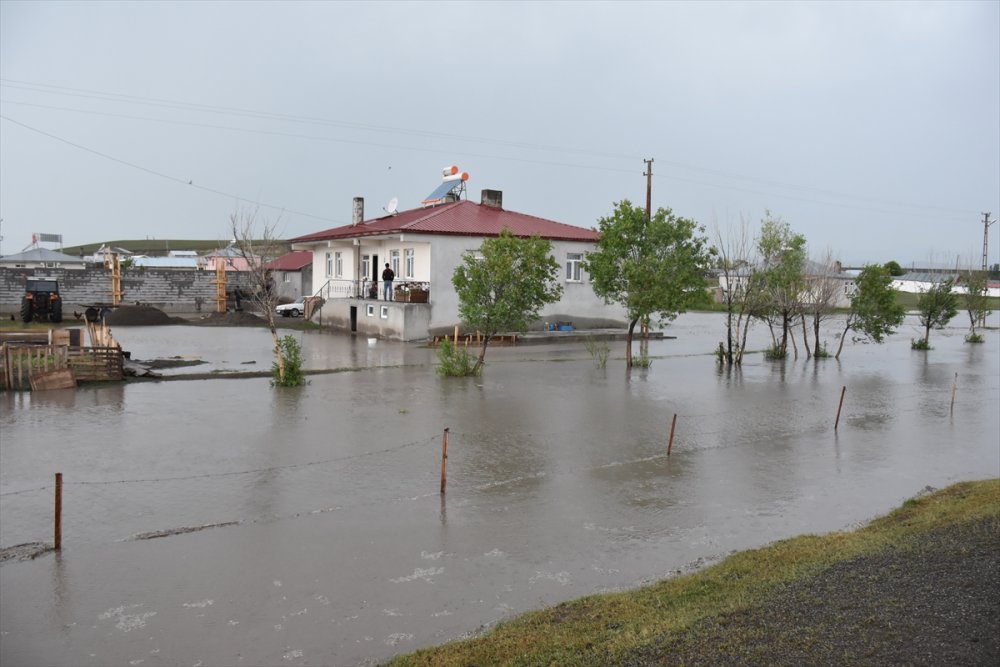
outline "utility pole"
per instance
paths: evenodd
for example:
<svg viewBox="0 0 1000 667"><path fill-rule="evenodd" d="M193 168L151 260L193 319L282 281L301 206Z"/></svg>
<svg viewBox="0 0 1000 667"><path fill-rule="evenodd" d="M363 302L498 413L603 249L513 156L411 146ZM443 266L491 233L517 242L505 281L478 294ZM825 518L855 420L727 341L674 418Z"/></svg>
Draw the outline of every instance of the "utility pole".
<svg viewBox="0 0 1000 667"><path fill-rule="evenodd" d="M991 212L984 212L983 214L984 234L984 240L982 260L982 268L983 272L988 272L988 230L991 225L997 221L989 219Z"/></svg>
<svg viewBox="0 0 1000 667"><path fill-rule="evenodd" d="M651 158L643 161L647 164L647 169L643 175L647 177L646 209L647 219L651 219L651 191L652 165L655 159Z"/></svg>
<svg viewBox="0 0 1000 667"><path fill-rule="evenodd" d="M982 260L982 264L983 278L986 282L987 287L988 285L988 229L996 220L990 220L991 212L984 212L983 214L984 234L984 240ZM984 329L986 324L985 312L980 319L980 324Z"/></svg>

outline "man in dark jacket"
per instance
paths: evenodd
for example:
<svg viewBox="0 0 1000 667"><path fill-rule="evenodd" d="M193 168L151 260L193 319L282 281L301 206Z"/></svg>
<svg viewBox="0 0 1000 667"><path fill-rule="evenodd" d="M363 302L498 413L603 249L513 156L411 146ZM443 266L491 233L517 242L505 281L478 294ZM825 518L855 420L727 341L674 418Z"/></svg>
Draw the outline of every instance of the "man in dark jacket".
<svg viewBox="0 0 1000 667"><path fill-rule="evenodd" d="M384 300L392 300L392 292L393 288L392 284L395 277L394 271L390 268L390 264L386 262L384 271L382 273L384 297Z"/></svg>

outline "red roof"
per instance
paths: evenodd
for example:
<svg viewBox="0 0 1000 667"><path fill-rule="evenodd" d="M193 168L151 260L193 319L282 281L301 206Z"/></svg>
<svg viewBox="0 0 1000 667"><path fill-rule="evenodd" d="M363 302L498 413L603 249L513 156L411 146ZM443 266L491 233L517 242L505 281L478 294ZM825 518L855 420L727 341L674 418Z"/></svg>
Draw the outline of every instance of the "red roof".
<svg viewBox="0 0 1000 667"><path fill-rule="evenodd" d="M506 228L516 236L525 237L537 235L543 239L594 242L598 240L598 233L592 230L476 203L465 200L424 208L414 209L352 225L347 225L290 239L290 243L301 243L409 232L430 234L497 237Z"/></svg>
<svg viewBox="0 0 1000 667"><path fill-rule="evenodd" d="M309 251L293 251L274 260L267 265L267 269L283 271L298 271L312 264L312 253Z"/></svg>

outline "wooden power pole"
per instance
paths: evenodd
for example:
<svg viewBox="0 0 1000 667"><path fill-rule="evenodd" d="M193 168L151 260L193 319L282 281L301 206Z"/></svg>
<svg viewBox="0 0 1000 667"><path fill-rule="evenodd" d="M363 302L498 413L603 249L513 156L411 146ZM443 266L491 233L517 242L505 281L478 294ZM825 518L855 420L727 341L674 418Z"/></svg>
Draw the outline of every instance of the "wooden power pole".
<svg viewBox="0 0 1000 667"><path fill-rule="evenodd" d="M646 207L647 219L651 219L651 191L652 165L655 159L651 158L644 161L647 167L646 172L644 172L644 176L646 176L647 180Z"/></svg>

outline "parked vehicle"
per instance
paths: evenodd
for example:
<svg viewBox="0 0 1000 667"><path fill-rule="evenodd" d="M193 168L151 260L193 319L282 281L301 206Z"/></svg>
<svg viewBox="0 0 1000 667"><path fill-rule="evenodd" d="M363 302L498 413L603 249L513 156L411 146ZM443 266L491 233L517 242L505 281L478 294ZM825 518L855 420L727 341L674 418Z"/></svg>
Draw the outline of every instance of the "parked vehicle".
<svg viewBox="0 0 1000 667"><path fill-rule="evenodd" d="M286 317L300 317L305 311L304 297L301 297L292 303L279 305L275 309L276 314Z"/></svg>
<svg viewBox="0 0 1000 667"><path fill-rule="evenodd" d="M62 322L62 302L59 292L58 279L47 277L30 276L26 278L25 292L21 299L20 313L23 323L29 323L34 319L41 319L45 318L54 323Z"/></svg>

